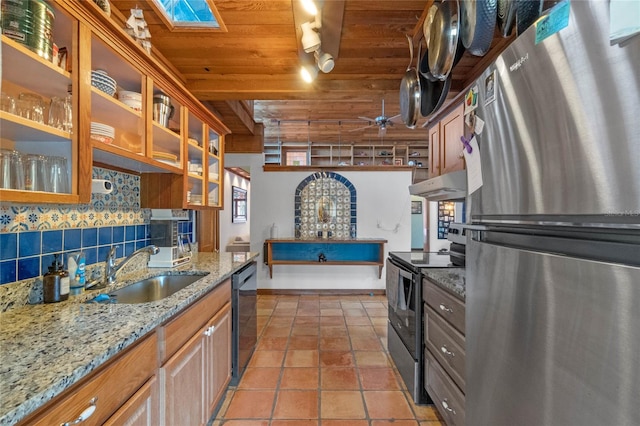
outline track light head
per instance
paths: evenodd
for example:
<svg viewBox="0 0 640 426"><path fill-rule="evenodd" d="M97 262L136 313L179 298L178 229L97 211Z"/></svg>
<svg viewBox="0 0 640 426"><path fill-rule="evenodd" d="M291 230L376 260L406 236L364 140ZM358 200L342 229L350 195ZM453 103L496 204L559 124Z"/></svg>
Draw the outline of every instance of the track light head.
<svg viewBox="0 0 640 426"><path fill-rule="evenodd" d="M318 10L313 0L300 0L303 7L308 13L314 16L318 14Z"/></svg>
<svg viewBox="0 0 640 426"><path fill-rule="evenodd" d="M317 62L318 68L324 73L328 73L332 71L335 64L333 56L331 54L318 50L314 52L314 56Z"/></svg>
<svg viewBox="0 0 640 426"><path fill-rule="evenodd" d="M303 33L301 41L303 48L306 53L314 52L320 49L321 43L320 36L315 30L316 27L313 22L306 22L300 25Z"/></svg>

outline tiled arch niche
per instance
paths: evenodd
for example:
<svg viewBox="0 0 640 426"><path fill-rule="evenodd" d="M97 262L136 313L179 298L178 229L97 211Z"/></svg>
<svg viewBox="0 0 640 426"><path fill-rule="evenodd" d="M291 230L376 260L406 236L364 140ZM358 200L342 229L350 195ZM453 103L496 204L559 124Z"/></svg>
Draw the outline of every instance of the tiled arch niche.
<svg viewBox="0 0 640 426"><path fill-rule="evenodd" d="M295 237L303 239L312 239L325 237L341 239L356 238L357 233L356 212L356 188L348 179L334 172L316 172L301 181L295 192Z"/></svg>

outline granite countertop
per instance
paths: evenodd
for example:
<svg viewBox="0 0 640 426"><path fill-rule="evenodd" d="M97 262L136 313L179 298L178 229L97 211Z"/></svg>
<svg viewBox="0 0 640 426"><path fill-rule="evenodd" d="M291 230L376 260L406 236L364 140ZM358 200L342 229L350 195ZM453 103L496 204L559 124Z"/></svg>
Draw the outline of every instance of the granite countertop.
<svg viewBox="0 0 640 426"><path fill-rule="evenodd" d="M465 268L446 268L442 269L436 268L423 268L421 270L423 275L436 284L456 297L464 301L466 297L466 283Z"/></svg>
<svg viewBox="0 0 640 426"><path fill-rule="evenodd" d="M0 425L13 425L97 368L228 278L237 270L257 257L259 253L251 253L241 256L237 253L197 253L190 264L174 268L144 268L134 273L118 277L118 283L108 289L94 290L60 303L29 305L0 314ZM83 302L98 295L151 276L160 275L167 272L177 274L209 274L187 287L160 301L140 304L104 304Z"/></svg>

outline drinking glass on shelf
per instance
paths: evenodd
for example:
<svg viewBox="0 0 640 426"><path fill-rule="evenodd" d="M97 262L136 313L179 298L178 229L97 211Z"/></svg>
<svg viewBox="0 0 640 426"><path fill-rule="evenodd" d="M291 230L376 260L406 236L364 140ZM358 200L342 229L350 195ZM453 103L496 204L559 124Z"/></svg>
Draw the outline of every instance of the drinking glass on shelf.
<svg viewBox="0 0 640 426"><path fill-rule="evenodd" d="M64 130L65 123L66 119L66 111L65 100L59 97L52 97L50 103L48 118L47 123L50 126L60 130Z"/></svg>
<svg viewBox="0 0 640 426"><path fill-rule="evenodd" d="M25 189L29 191L48 191L49 183L46 177L46 157L34 154L24 155L24 175Z"/></svg>
<svg viewBox="0 0 640 426"><path fill-rule="evenodd" d="M64 102L64 107L65 113L64 117L63 130L67 132L71 132L73 126L72 99L72 95L66 95Z"/></svg>
<svg viewBox="0 0 640 426"><path fill-rule="evenodd" d="M24 92L20 94L16 103L16 109L19 115L30 120L35 121L44 125L44 103L41 96L31 93Z"/></svg>
<svg viewBox="0 0 640 426"><path fill-rule="evenodd" d="M9 113L14 114L16 113L15 106L15 99L10 95L4 92L1 92L0 99L0 108L1 110Z"/></svg>
<svg viewBox="0 0 640 426"><path fill-rule="evenodd" d="M65 157L51 156L46 158L47 170L47 180L50 184L49 191L56 193L69 193L69 177L67 164L67 160Z"/></svg>
<svg viewBox="0 0 640 426"><path fill-rule="evenodd" d="M25 185L24 178L24 171L22 158L19 152L6 149L0 149L0 188L23 190Z"/></svg>

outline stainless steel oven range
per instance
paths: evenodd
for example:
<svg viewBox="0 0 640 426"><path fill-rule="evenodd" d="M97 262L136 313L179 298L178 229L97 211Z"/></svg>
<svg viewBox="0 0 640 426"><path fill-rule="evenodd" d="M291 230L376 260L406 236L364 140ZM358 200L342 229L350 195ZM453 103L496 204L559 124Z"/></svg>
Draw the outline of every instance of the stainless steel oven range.
<svg viewBox="0 0 640 426"><path fill-rule="evenodd" d="M386 277L386 292L388 300L389 319L388 326L388 350L408 389L411 393L415 404L427 404L432 403L423 386L423 373L424 364L422 347L423 341L422 278L421 268L440 268L453 267L449 252L390 252L386 264L387 268Z"/></svg>

